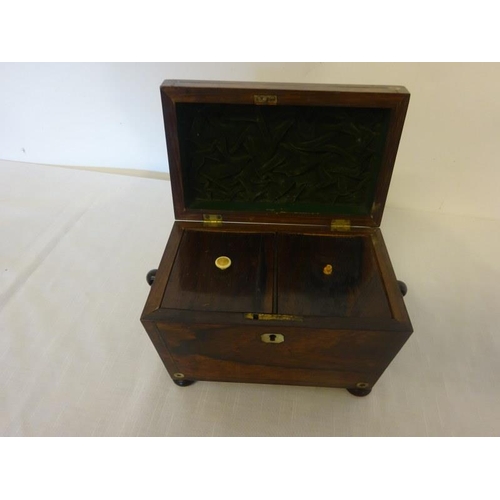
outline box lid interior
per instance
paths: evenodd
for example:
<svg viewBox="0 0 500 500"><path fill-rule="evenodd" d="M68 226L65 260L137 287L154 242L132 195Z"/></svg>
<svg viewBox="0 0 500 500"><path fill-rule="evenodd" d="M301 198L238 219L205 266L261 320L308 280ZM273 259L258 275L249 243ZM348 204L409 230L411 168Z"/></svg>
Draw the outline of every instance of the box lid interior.
<svg viewBox="0 0 500 500"><path fill-rule="evenodd" d="M334 218L348 219L353 225L376 226L380 224L410 94L403 87L303 86L299 85L210 82L164 82L161 87L175 212L178 219L201 219L208 214L220 214L223 220L250 222L273 222L327 224Z"/></svg>

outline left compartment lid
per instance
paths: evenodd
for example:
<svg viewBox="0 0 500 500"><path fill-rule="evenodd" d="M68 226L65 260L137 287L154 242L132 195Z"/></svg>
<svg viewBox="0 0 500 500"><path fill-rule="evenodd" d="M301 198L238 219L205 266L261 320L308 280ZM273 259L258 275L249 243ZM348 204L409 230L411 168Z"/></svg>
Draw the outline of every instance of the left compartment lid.
<svg viewBox="0 0 500 500"><path fill-rule="evenodd" d="M186 229L183 233L162 300L162 308L179 310L211 312L272 313L273 305L273 288L274 264L273 260L274 234L244 233Z"/></svg>

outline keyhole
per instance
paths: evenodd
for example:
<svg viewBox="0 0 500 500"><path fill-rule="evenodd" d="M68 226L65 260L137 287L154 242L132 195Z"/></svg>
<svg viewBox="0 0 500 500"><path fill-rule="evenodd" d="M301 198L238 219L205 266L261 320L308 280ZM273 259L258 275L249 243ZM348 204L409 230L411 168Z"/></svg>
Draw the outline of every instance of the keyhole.
<svg viewBox="0 0 500 500"><path fill-rule="evenodd" d="M269 343L273 343L278 344L283 342L285 337L281 334L266 333L261 335L261 340L264 342Z"/></svg>

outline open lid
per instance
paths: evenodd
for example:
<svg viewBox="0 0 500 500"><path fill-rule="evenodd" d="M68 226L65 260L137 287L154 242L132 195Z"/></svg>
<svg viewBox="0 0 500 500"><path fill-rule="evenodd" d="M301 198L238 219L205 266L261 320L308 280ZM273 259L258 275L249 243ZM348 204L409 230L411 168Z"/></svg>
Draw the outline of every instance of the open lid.
<svg viewBox="0 0 500 500"><path fill-rule="evenodd" d="M177 220L200 220L215 218L225 221L330 225L334 219L346 220L353 226L379 226L381 220L410 96L406 88L398 86L306 85L299 84L187 81L164 81L161 92L175 215Z"/></svg>

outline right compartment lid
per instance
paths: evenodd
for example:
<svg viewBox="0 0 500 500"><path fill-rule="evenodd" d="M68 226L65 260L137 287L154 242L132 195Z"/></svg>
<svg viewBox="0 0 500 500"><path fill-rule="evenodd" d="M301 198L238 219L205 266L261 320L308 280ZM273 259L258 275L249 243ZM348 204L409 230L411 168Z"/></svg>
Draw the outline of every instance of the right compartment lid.
<svg viewBox="0 0 500 500"><path fill-rule="evenodd" d="M370 234L355 233L340 235L278 234L278 275L277 279L278 307L278 314L301 316L360 318L373 318L390 320L393 316L377 261Z"/></svg>

